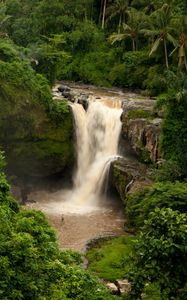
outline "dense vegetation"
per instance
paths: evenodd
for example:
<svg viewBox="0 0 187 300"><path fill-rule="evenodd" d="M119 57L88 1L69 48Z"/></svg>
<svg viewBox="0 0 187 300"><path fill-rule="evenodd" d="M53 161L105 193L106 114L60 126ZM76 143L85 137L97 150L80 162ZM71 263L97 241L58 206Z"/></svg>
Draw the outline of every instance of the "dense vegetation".
<svg viewBox="0 0 187 300"><path fill-rule="evenodd" d="M161 299L186 299L187 266L185 261L187 240L186 233L187 152L187 2L182 0L61 0L5 0L0 2L0 106L0 144L6 150L8 162L13 162L14 169L20 173L27 169L30 175L42 174L46 176L50 174L45 165L43 170L42 160L47 160L57 167L54 172L60 172L59 166L66 166L73 158L72 135L72 123L68 107L65 102L58 103L52 100L50 87L56 79L78 80L101 86L117 86L134 89L141 89L143 94L158 97L157 106L162 111L164 118L162 126L161 143L162 156L166 160L162 168L157 171L155 184L144 191L129 196L126 201L126 211L130 225L141 231L133 257L133 267L125 269L132 284L132 290L128 297L132 299L141 299L147 285L155 285ZM1 167L0 180L0 299L112 299L111 295L92 276L81 269L79 256L75 253L59 251L55 235L41 212L21 210L10 194L10 188ZM18 157L22 162L22 170L20 167ZM1 157L0 166L4 163Z"/></svg>
<svg viewBox="0 0 187 300"><path fill-rule="evenodd" d="M0 11L0 34L4 41L10 39L22 48L22 54L37 72L47 77L51 84L57 79L80 80L89 83L106 86L116 85L123 87L143 89L145 94L152 95L162 95L160 103L165 109L165 120L163 124L162 150L166 158L175 162L180 165L182 173L187 173L186 158L187 141L186 136L186 113L187 97L186 93L187 85L186 75L187 67L187 59L186 55L187 47L187 21L186 17L187 7L186 1L176 0L165 1L129 0L110 0L106 1L92 0L67 1L63 0L54 1L40 0L30 1L7 0L1 2ZM1 59L6 61L10 49L5 49Z"/></svg>
<svg viewBox="0 0 187 300"><path fill-rule="evenodd" d="M114 299L103 286L92 276L81 268L81 256L77 253L69 251L60 251L57 245L55 232L49 225L43 213L37 211L21 209L17 203L12 197L10 193L10 187L3 172L1 166L0 181L0 298L3 299L49 299L53 300L62 299L100 299L107 300ZM3 166L2 154L0 160L0 165Z"/></svg>
<svg viewBox="0 0 187 300"><path fill-rule="evenodd" d="M51 90L47 80L44 76L35 72L31 66L29 60L25 57L26 49L16 46L10 39L0 39L0 104L3 108L0 112L0 144L6 152L8 165L15 174L24 176L31 175L46 176L60 172L66 165L70 166L73 159L72 129L73 125L70 111L65 101L60 102L52 100ZM49 163L48 167L46 164L46 159ZM51 164L54 170L51 170Z"/></svg>

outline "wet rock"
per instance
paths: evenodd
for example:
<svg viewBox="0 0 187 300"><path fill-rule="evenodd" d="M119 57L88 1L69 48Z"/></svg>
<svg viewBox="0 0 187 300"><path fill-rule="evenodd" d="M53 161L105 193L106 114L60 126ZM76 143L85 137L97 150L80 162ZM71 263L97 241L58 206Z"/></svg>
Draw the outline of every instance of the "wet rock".
<svg viewBox="0 0 187 300"><path fill-rule="evenodd" d="M83 106L86 111L88 108L88 101L89 95L87 94L82 94L77 97L78 98L77 102Z"/></svg>
<svg viewBox="0 0 187 300"><path fill-rule="evenodd" d="M146 174L146 170L147 172L146 166L142 164L135 160L123 158L120 158L112 162L110 170L110 179L112 186L114 186L123 202L125 203L126 195L130 193L139 187L141 188L144 186L150 185L151 183L149 179L147 179Z"/></svg>
<svg viewBox="0 0 187 300"><path fill-rule="evenodd" d="M82 105L85 109L86 111L88 107L88 103L89 93L85 93L78 91L80 90L75 90L71 89L62 93L64 97L66 97L69 101L78 103Z"/></svg>
<svg viewBox="0 0 187 300"><path fill-rule="evenodd" d="M66 92L70 92L71 89L69 89L71 88L65 85L60 85L58 88L58 90L62 93Z"/></svg>
<svg viewBox="0 0 187 300"><path fill-rule="evenodd" d="M65 91L61 93L63 94L62 95L66 98L70 100L72 99L72 95L71 95L70 91Z"/></svg>

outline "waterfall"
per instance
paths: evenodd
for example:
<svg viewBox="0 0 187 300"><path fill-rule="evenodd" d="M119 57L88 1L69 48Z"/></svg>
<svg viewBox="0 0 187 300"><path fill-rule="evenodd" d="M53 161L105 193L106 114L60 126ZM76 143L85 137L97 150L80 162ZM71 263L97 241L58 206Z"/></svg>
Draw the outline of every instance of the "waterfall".
<svg viewBox="0 0 187 300"><path fill-rule="evenodd" d="M107 175L109 171L110 163L117 157L119 136L121 131L121 127L120 116L122 111L119 103L112 103L115 102L111 100L107 102L106 100L104 101L90 101L89 106L86 112L81 104L75 103L71 105L73 111L75 122L77 145L77 170L74 176L74 189L70 201L79 205L98 205L105 181L107 180Z"/></svg>

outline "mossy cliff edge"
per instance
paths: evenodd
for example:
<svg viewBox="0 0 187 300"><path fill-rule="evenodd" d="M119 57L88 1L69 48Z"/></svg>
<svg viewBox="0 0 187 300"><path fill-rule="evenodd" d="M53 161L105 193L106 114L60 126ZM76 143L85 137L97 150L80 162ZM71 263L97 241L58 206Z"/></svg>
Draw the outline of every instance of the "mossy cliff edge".
<svg viewBox="0 0 187 300"><path fill-rule="evenodd" d="M154 108L155 106L155 101L151 99L143 97L138 98L137 96L132 99L128 99L124 100L122 105L123 111L121 118L122 124L122 131L121 140L125 142L124 146L120 146L125 158L120 158L112 163L111 170L111 182L119 194L123 202L125 202L126 196L129 192L140 189L145 186L149 185L151 183L146 174L147 165L152 164L156 164L161 156L159 143L160 139L161 125L162 120ZM128 154L127 151L126 147L128 147Z"/></svg>
<svg viewBox="0 0 187 300"><path fill-rule="evenodd" d="M73 123L72 114L65 100L58 101L52 99L51 90L46 79L34 71L27 60L20 58L19 49L15 49L11 43L7 41L0 41L0 139L0 145L5 152L8 169L14 174L20 176L37 176L44 177L56 174L63 171L63 169L72 165L74 154L72 134L73 134Z"/></svg>

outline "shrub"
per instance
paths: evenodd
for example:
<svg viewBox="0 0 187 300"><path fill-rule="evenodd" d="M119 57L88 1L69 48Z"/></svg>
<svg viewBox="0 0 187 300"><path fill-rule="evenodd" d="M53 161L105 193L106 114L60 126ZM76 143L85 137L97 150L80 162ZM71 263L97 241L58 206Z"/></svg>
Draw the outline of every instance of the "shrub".
<svg viewBox="0 0 187 300"><path fill-rule="evenodd" d="M179 93L174 92L170 92L165 99L165 103L166 107L165 112L165 117L162 126L161 147L163 154L166 159L174 161L178 164L181 169L184 176L187 176L187 126L186 128L187 120L187 89L185 89L178 92Z"/></svg>
<svg viewBox="0 0 187 300"><path fill-rule="evenodd" d="M177 182L171 183L173 182L160 182L153 184L153 186L142 191L137 193L131 194L127 197L126 208L127 214L129 219L129 223L137 228L143 224L144 220L148 219L149 213L153 211L157 207L161 208L168 207L172 208L174 210L178 210L183 213L187 211L187 205L186 201L187 197L187 183Z"/></svg>
<svg viewBox="0 0 187 300"><path fill-rule="evenodd" d="M167 85L166 78L163 73L163 67L160 65L156 65L149 68L147 78L144 80L143 85L144 88L149 90L150 94L153 96L155 96L166 90L167 90Z"/></svg>
<svg viewBox="0 0 187 300"><path fill-rule="evenodd" d="M136 242L135 251L133 258L133 265L131 275L132 290L131 291L131 299L140 299L145 286L155 282L159 288L163 299L185 299L184 291L187 277L186 245L187 241L187 219L186 214L182 214L169 208L158 209L158 208L150 214L149 218L145 223L138 239Z"/></svg>

